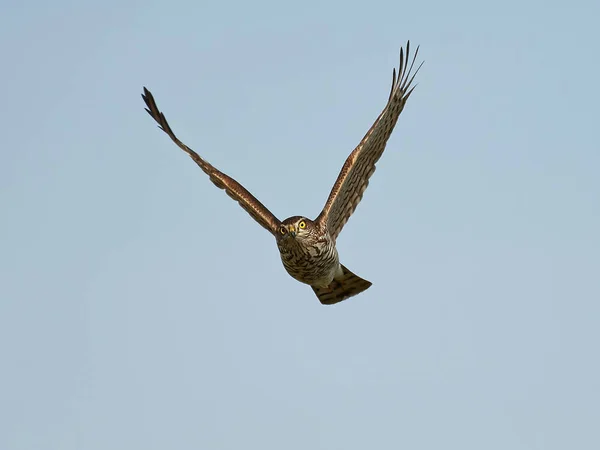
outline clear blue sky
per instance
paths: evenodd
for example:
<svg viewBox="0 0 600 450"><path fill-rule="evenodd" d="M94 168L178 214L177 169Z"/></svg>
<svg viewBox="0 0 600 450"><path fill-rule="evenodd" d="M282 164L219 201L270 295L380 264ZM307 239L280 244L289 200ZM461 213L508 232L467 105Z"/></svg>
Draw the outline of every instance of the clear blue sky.
<svg viewBox="0 0 600 450"><path fill-rule="evenodd" d="M3 2L0 17L1 86L0 189L0 448L4 450L261 449L366 449L549 450L600 448L600 190L598 2L362 2L362 7L350 2L58 2ZM342 263L374 284L367 292L335 307L322 307L309 287L290 279L281 265L274 239L210 181L155 125L142 107L142 85L151 89L177 134L209 161L243 183L279 217L318 214L344 160L385 105L398 50L409 39L420 46L425 65L364 198L337 241Z"/></svg>

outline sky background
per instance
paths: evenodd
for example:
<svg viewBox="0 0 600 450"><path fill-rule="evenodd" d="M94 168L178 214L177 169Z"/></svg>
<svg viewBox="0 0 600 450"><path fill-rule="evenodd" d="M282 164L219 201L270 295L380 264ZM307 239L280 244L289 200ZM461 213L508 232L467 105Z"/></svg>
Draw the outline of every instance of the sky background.
<svg viewBox="0 0 600 450"><path fill-rule="evenodd" d="M590 1L420 2L190 2L186 1L20 2L8 0L0 6L1 101L0 174L0 446L2 450L262 449L600 449L600 282L599 3ZM400 48L408 40L421 45L418 81L362 202L337 241L342 264L374 284L367 292L333 307L323 307L309 288L287 276L273 238L222 192L155 125L143 109L142 86L150 88L178 136L217 167L240 181L278 216L317 216L344 161L384 106Z"/></svg>

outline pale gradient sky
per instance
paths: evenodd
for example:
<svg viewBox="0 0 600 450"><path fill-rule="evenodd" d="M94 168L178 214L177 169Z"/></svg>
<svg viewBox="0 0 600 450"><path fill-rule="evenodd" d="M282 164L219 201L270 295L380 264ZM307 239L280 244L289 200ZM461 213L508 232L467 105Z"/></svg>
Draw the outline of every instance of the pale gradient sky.
<svg viewBox="0 0 600 450"><path fill-rule="evenodd" d="M192 2L188 1L18 2L10 0L0 7L1 86L0 189L0 450L306 449L551 450L600 448L600 138L599 2L397 2ZM279 217L318 214L342 164L384 106L400 46L409 40L420 47L425 66L362 202L340 236L338 246L342 263L374 284L367 292L334 307L322 307L309 287L292 280L283 270L273 238L211 182L155 125L142 107L141 86L150 88L177 134L209 161L243 183Z"/></svg>

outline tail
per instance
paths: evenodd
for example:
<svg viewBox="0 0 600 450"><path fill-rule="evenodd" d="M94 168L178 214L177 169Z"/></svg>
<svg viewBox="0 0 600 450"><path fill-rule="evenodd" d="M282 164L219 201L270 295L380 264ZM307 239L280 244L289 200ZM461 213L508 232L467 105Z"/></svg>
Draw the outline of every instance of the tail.
<svg viewBox="0 0 600 450"><path fill-rule="evenodd" d="M322 304L327 305L331 305L342 301L348 298L358 294L364 291L370 287L372 283L357 276L346 268L345 266L341 265L343 276L338 279L334 279L329 286L322 288L311 286Z"/></svg>

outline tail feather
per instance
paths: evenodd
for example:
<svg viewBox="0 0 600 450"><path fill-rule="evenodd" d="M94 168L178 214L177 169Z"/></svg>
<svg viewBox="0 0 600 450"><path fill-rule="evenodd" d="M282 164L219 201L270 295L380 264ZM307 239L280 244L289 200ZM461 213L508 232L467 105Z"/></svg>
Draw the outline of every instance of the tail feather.
<svg viewBox="0 0 600 450"><path fill-rule="evenodd" d="M329 286L322 288L311 286L321 303L325 305L331 305L342 301L348 298L358 294L364 291L370 287L372 283L359 277L347 269L345 266L341 265L343 277L338 279L334 279Z"/></svg>

